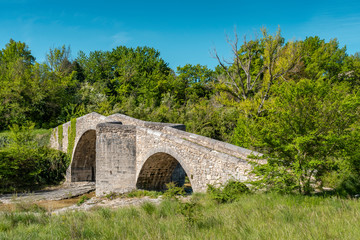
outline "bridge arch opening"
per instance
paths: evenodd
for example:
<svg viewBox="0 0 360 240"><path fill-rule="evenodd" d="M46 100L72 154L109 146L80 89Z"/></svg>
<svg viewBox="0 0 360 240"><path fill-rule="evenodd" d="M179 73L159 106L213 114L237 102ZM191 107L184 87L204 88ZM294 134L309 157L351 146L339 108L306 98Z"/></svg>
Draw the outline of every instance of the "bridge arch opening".
<svg viewBox="0 0 360 240"><path fill-rule="evenodd" d="M95 181L96 171L96 130L87 130L81 137L78 142L74 151L73 157L71 165L71 182L91 181Z"/></svg>
<svg viewBox="0 0 360 240"><path fill-rule="evenodd" d="M170 182L174 182L178 186L184 186L186 192L191 193L192 191L190 181L184 169L179 162L179 161L169 154L163 152L159 152L152 155L146 160L139 174L136 185L138 189L150 190L161 191L166 190L166 184Z"/></svg>

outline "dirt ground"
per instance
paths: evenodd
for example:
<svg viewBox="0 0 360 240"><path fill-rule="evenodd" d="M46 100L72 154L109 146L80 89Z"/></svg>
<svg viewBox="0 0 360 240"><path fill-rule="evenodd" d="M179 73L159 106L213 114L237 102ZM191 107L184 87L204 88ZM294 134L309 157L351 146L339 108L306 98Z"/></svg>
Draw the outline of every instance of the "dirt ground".
<svg viewBox="0 0 360 240"><path fill-rule="evenodd" d="M53 214L61 213L66 211L87 210L96 207L104 207L115 208L129 206L139 205L145 202L160 203L161 197L155 199L147 197L139 198L122 198L108 199L104 197L95 197L95 184L92 182L83 182L81 183L72 183L29 193L7 194L0 195L0 211L7 212L17 210L31 209L39 207Z"/></svg>

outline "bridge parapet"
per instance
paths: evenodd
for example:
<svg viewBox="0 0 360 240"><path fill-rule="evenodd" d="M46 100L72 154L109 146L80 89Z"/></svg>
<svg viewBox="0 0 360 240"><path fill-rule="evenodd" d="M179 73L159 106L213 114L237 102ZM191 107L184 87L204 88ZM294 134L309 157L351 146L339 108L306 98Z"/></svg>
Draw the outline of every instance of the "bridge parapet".
<svg viewBox="0 0 360 240"><path fill-rule="evenodd" d="M106 116L105 122L109 122L116 121L122 122L123 125L134 125L142 127L149 128L155 130L162 130L166 127L177 129L185 131L186 129L185 125L183 124L163 123L159 122L155 122L145 121L130 117L126 115L122 114L114 114L107 117Z"/></svg>
<svg viewBox="0 0 360 240"><path fill-rule="evenodd" d="M185 139L189 141L207 148L209 148L238 158L247 159L249 155L262 156L262 154L251 150L240 147L235 145L220 141L206 137L192 133L187 132L183 131L173 128L166 127L161 131L167 134L179 137Z"/></svg>

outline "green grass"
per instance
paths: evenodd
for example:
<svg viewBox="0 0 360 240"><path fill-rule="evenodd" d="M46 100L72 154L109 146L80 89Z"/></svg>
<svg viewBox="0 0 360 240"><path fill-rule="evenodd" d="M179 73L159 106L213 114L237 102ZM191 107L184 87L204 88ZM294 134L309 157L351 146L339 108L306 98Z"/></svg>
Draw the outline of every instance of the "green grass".
<svg viewBox="0 0 360 240"><path fill-rule="evenodd" d="M163 194L162 192L156 191L140 190L135 190L128 193L124 194L124 197L137 198L143 197L147 196L151 198L156 198Z"/></svg>
<svg viewBox="0 0 360 240"><path fill-rule="evenodd" d="M40 146L45 146L49 144L50 139L52 131L52 129L34 129L33 132L36 141L39 145ZM5 143L10 139L11 131L9 130L4 131L0 132L0 148L3 147L4 147Z"/></svg>
<svg viewBox="0 0 360 240"><path fill-rule="evenodd" d="M35 139L38 143L40 146L44 146L49 145L50 139L52 133L52 129L34 129L33 133L35 134Z"/></svg>
<svg viewBox="0 0 360 240"><path fill-rule="evenodd" d="M105 208L98 208L89 212L69 212L62 215L49 215L41 213L9 213L0 215L0 239L302 239L359 239L360 233L360 204L359 200L332 198L312 197L270 194L251 194L243 195L238 201L228 204L218 204L208 198L204 195L194 194L190 202L184 203L173 200L163 200L159 206L151 203L146 203L139 207L130 207L113 210Z"/></svg>

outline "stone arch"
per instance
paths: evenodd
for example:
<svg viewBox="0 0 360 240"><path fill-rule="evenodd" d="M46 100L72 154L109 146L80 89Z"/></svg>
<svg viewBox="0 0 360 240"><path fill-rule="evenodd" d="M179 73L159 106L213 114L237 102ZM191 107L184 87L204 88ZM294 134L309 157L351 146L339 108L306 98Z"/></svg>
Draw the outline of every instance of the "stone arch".
<svg viewBox="0 0 360 240"><path fill-rule="evenodd" d="M172 153L172 154L167 151L151 151L145 158L138 173L136 185L137 189L155 190L159 191L165 189L165 184L171 182L175 182L182 187L185 181L185 177L190 172L186 170L187 168L181 158L176 158L176 154Z"/></svg>
<svg viewBox="0 0 360 240"><path fill-rule="evenodd" d="M71 182L88 181L95 181L96 171L96 130L91 129L84 132L79 139L74 150L71 164L70 168L71 174Z"/></svg>

